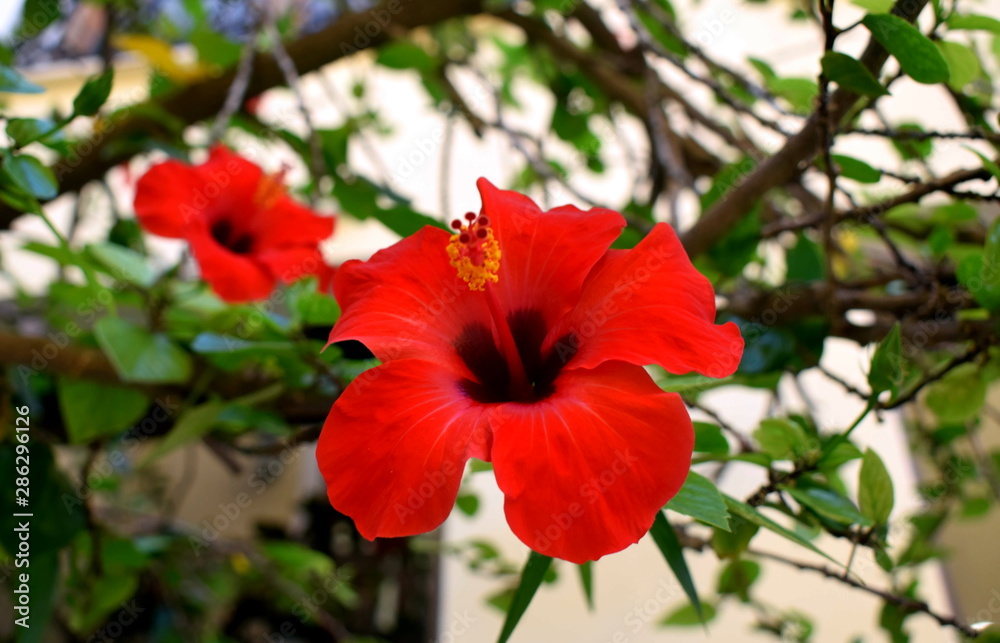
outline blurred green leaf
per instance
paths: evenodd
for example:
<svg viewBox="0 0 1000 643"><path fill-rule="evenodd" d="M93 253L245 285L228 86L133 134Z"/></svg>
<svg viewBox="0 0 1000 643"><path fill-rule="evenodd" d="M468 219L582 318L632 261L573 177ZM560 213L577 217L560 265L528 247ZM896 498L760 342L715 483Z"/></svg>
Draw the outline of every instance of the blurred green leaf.
<svg viewBox="0 0 1000 643"><path fill-rule="evenodd" d="M577 566L581 584L589 610L593 611L594 607L593 586L593 569L592 561L587 561Z"/></svg>
<svg viewBox="0 0 1000 643"><path fill-rule="evenodd" d="M55 462L50 446L33 441L27 444L0 443L0 487L7 491L0 495L0 513L2 524L0 531L0 545L8 552L18 552L19 535L14 530L18 523L28 522L30 537L30 566L40 556L56 552L68 544L85 527L85 518L80 497L75 493ZM15 504L16 481L24 471L17 469L28 466L28 495L24 496L28 502L27 506L19 506ZM15 517L14 513L32 513L31 519ZM16 448L27 446L27 452L19 454Z"/></svg>
<svg viewBox="0 0 1000 643"><path fill-rule="evenodd" d="M862 513L877 525L887 525L894 503L894 490L892 480L880 457L872 449L867 449L864 454L859 474L858 497L859 507Z"/></svg>
<svg viewBox="0 0 1000 643"><path fill-rule="evenodd" d="M873 355L868 376L868 381L874 397L885 391L890 391L895 395L902 380L901 355L902 346L900 326L897 322L878 346Z"/></svg>
<svg viewBox="0 0 1000 643"><path fill-rule="evenodd" d="M701 621L706 623L706 615L698 595L691 575L683 555L683 549L676 534L668 521L664 512L660 511L656 515L652 526L649 532L687 596L691 605Z"/></svg>
<svg viewBox="0 0 1000 643"><path fill-rule="evenodd" d="M961 91L965 86L979 77L982 71L979 59L975 52L968 47L959 43L939 40L935 43L948 64L950 75L948 86L957 91Z"/></svg>
<svg viewBox="0 0 1000 643"><path fill-rule="evenodd" d="M720 427L710 423L697 421L693 423L695 434L695 442L694 451L703 453L726 454L729 450L729 444Z"/></svg>
<svg viewBox="0 0 1000 643"><path fill-rule="evenodd" d="M1000 36L1000 20L989 16L972 14L961 15L953 13L947 18L946 23L950 29L959 30L979 30L988 31Z"/></svg>
<svg viewBox="0 0 1000 643"><path fill-rule="evenodd" d="M898 61L903 71L915 81L925 84L945 83L949 78L949 66L933 42L925 36L914 26L900 17L890 14L867 14L862 22L869 30L875 39L887 49Z"/></svg>
<svg viewBox="0 0 1000 643"><path fill-rule="evenodd" d="M73 114L80 116L94 116L109 98L114 78L114 68L109 66L104 72L87 80L73 101Z"/></svg>
<svg viewBox="0 0 1000 643"><path fill-rule="evenodd" d="M749 589L760 576L761 568L759 564L750 560L738 559L730 561L722 570L718 580L717 590L720 595L736 595L742 602L750 602Z"/></svg>
<svg viewBox="0 0 1000 643"><path fill-rule="evenodd" d="M506 643L527 609L552 563L552 558L545 556L532 550L522 572L520 580L512 598L499 639L497 643Z"/></svg>
<svg viewBox="0 0 1000 643"><path fill-rule="evenodd" d="M871 72L857 60L843 53L830 51L823 56L821 63L823 71L827 78L835 82L844 89L858 94L870 96L880 96L888 93Z"/></svg>
<svg viewBox="0 0 1000 643"><path fill-rule="evenodd" d="M878 183L882 178L882 173L865 162L849 156L833 154L832 159L839 168L840 174L845 177L862 183L871 184Z"/></svg>
<svg viewBox="0 0 1000 643"><path fill-rule="evenodd" d="M697 611L691 604L685 604L669 614L659 623L664 626L690 626L705 625L715 619L717 612L714 605L704 601L701 605L701 612Z"/></svg>
<svg viewBox="0 0 1000 643"><path fill-rule="evenodd" d="M104 384L88 380L78 380L67 378L57 378L57 388L60 408L70 442L77 444L84 444L96 439L112 436L128 428L142 417L151 402L145 394L138 390Z"/></svg>
<svg viewBox="0 0 1000 643"><path fill-rule="evenodd" d="M142 255L135 251L120 245L104 242L87 246L87 251L97 264L112 276L125 282L145 288L151 287L155 281L156 277L152 269Z"/></svg>
<svg viewBox="0 0 1000 643"><path fill-rule="evenodd" d="M776 460L793 460L805 454L809 448L809 439L802 427L790 420L782 418L769 418L762 421L760 426L754 433L754 438L766 454Z"/></svg>
<svg viewBox="0 0 1000 643"><path fill-rule="evenodd" d="M58 193L58 183L51 169L46 166L34 156L23 154L14 155L4 154L3 159L2 171L15 185L26 193L40 199L53 199Z"/></svg>
<svg viewBox="0 0 1000 643"><path fill-rule="evenodd" d="M765 516L752 506L729 496L724 496L728 508L733 517L738 517L765 528L820 555L834 563L840 565L835 560L823 552L810 542L798 534L786 528Z"/></svg>
<svg viewBox="0 0 1000 643"><path fill-rule="evenodd" d="M102 349L111 361L120 377L126 381L148 383L181 383L189 380L192 372L192 361L189 354L170 340L166 335L152 333L125 320L117 317L103 317L94 325L94 333Z"/></svg>
<svg viewBox="0 0 1000 643"><path fill-rule="evenodd" d="M831 520L846 524L870 525L871 521L860 512L849 499L831 490L820 488L789 488L784 490L802 505Z"/></svg>
<svg viewBox="0 0 1000 643"><path fill-rule="evenodd" d="M50 119L30 118L12 118L7 121L6 132L19 147L42 138L62 138L62 132L58 128L56 123Z"/></svg>
<svg viewBox="0 0 1000 643"><path fill-rule="evenodd" d="M985 401L987 387L976 364L963 364L948 372L943 378L928 385L925 400L928 407L942 422L963 422L977 416Z"/></svg>
<svg viewBox="0 0 1000 643"><path fill-rule="evenodd" d="M786 253L786 281L807 282L823 279L825 274L825 268L822 253L818 245L804 235L800 235L795 244Z"/></svg>
<svg viewBox="0 0 1000 643"><path fill-rule="evenodd" d="M14 69L6 65L0 64L0 93L41 93L45 91L45 88L30 82Z"/></svg>

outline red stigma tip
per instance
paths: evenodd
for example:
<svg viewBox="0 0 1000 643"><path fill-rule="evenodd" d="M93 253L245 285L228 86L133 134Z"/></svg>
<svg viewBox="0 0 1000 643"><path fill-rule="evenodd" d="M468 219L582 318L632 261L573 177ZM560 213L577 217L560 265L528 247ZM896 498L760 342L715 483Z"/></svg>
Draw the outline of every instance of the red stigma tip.
<svg viewBox="0 0 1000 643"><path fill-rule="evenodd" d="M471 212L469 212L464 215L465 219L471 222L475 220L477 215Z"/></svg>
<svg viewBox="0 0 1000 643"><path fill-rule="evenodd" d="M490 221L488 217L484 215L481 215L477 221L477 225L484 227L488 227L490 225Z"/></svg>
<svg viewBox="0 0 1000 643"><path fill-rule="evenodd" d="M488 233L487 229L481 228L476 231L476 234L479 239L483 239L487 237Z"/></svg>
<svg viewBox="0 0 1000 643"><path fill-rule="evenodd" d="M462 233L459 238L459 241L464 244L468 244L470 240L470 236L466 233Z"/></svg>
<svg viewBox="0 0 1000 643"><path fill-rule="evenodd" d="M451 227L456 230L461 229L462 225L462 221L458 219L454 219L450 224Z"/></svg>

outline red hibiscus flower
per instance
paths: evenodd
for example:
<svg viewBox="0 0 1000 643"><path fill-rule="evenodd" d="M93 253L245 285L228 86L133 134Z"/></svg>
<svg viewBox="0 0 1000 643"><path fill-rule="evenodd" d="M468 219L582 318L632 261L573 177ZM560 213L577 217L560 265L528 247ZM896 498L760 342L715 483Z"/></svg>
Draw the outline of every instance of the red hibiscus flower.
<svg viewBox="0 0 1000 643"><path fill-rule="evenodd" d="M260 300L268 297L279 280L286 283L308 274L317 274L328 281L329 267L324 263L317 244L332 234L335 219L317 215L288 196L279 176L266 175L261 168L222 146L215 146L205 163L193 167L172 159L155 165L138 182L134 206L139 222L147 231L160 236L187 240L204 279L222 299L232 302Z"/></svg>
<svg viewBox="0 0 1000 643"><path fill-rule="evenodd" d="M744 344L735 324L715 325L715 299L710 283L693 268L671 227L660 223L632 250L609 250L625 223L620 214L603 208L584 212L568 205L543 213L529 198L479 180L483 211L453 224L455 235L429 226L362 262L350 260L338 270L333 287L343 311L329 341L360 340L384 363L357 377L336 401L322 430L317 456L333 507L352 517L365 538L406 536L433 530L446 519L455 501L466 461L471 457L492 462L511 530L528 546L541 553L579 563L620 550L638 541L650 528L657 512L680 489L689 469L693 445L692 423L679 396L661 391L641 365L657 364L674 373L698 372L718 378L735 372Z"/></svg>

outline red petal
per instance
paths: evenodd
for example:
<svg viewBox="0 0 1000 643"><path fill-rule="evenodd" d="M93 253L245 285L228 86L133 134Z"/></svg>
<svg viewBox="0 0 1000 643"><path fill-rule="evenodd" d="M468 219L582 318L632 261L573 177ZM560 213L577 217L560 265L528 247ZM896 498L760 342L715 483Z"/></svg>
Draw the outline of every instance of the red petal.
<svg viewBox="0 0 1000 643"><path fill-rule="evenodd" d="M198 170L177 160L169 160L152 166L138 181L134 203L135 212L141 226L150 233L169 238L183 238L191 227L204 219L206 211L212 203L200 190L202 179Z"/></svg>
<svg viewBox="0 0 1000 643"><path fill-rule="evenodd" d="M716 312L714 294L710 282L694 268L671 227L661 222L631 251L610 251L587 278L579 304L559 327L550 332L549 341L557 351L567 333L574 333L579 350L568 364L567 368L592 368L608 360L620 360L640 365L658 364L670 372L680 374L695 371L711 377L724 377L732 374L739 365L744 343L737 326L732 322L722 325L714 324Z"/></svg>
<svg viewBox="0 0 1000 643"><path fill-rule="evenodd" d="M306 275L319 275L330 269L325 263L319 250L315 247L295 247L291 248L267 249L254 253L253 259L263 265L278 279L285 283L291 283Z"/></svg>
<svg viewBox="0 0 1000 643"><path fill-rule="evenodd" d="M252 235L261 242L263 247L285 247L299 245L315 245L331 236L334 229L334 217L320 216L311 210L299 204L285 194L271 208L258 212L252 226Z"/></svg>
<svg viewBox="0 0 1000 643"><path fill-rule="evenodd" d="M490 218L501 248L499 279L495 289L508 312L530 309L541 310L547 323L553 323L567 312L576 301L586 275L618 236L625 223L621 215L610 210L597 208L585 212L569 205L542 212L530 198L516 192L498 189L482 177L477 183L483 202L482 212Z"/></svg>
<svg viewBox="0 0 1000 643"><path fill-rule="evenodd" d="M360 533L366 538L406 536L431 531L446 519L454 505L466 461L471 457L484 457L488 452L490 437L484 415L486 409L474 403L460 391L457 377L437 364L420 360L398 360L367 371L356 379L338 398L327 419L317 446L317 459L326 483L331 504L339 511L353 518Z"/></svg>
<svg viewBox="0 0 1000 643"><path fill-rule="evenodd" d="M391 246L378 252L368 261L348 261L341 265L334 280L334 293L344 312L330 334L330 342L352 339L362 342L382 361L405 358L420 358L457 365L459 361L453 343L468 323L480 321L489 327L489 314L482 293L472 292L449 263L446 248L450 236L446 231L428 226Z"/></svg>
<svg viewBox="0 0 1000 643"><path fill-rule="evenodd" d="M504 493L506 518L515 534L534 551L579 563L616 552L638 541L650 528L656 514L682 486L690 466L693 443L692 423L678 395L661 391L641 367L614 361L592 370L565 371L556 381L556 392L549 398L531 405L505 404L495 407L488 418L495 437L492 454L497 482Z"/></svg>
<svg viewBox="0 0 1000 643"><path fill-rule="evenodd" d="M202 277L222 300L233 302L259 301L267 298L273 291L276 279L265 266L255 261L252 255L242 255L234 253L222 246L205 231L190 235L189 241L193 255L199 266Z"/></svg>

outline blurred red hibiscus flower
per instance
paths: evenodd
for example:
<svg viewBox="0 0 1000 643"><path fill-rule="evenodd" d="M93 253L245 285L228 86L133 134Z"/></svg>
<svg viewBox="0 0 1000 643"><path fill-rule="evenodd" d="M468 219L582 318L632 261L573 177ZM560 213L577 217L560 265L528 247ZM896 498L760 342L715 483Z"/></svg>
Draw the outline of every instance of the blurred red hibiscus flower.
<svg viewBox="0 0 1000 643"><path fill-rule="evenodd" d="M329 285L333 270L324 263L317 244L333 233L334 218L319 215L299 204L288 195L279 175L268 175L258 166L221 145L213 148L207 161L194 167L173 159L155 165L138 180L134 205L137 217L143 228L156 235L187 240L204 279L223 300L237 302L261 300L269 296L279 280L287 284L305 275L316 275Z"/></svg>
<svg viewBox="0 0 1000 643"><path fill-rule="evenodd" d="M353 518L365 538L407 536L435 529L450 515L468 458L492 462L511 529L526 545L541 553L579 563L616 552L638 541L649 529L657 513L681 487L691 465L693 426L679 395L662 391L642 366L656 363L672 373L698 372L716 378L736 371L744 345L736 324L715 325L715 297L709 281L695 270L670 226L660 223L632 250L608 249L625 224L621 214L600 208L585 212L568 205L544 212L522 194L499 190L481 178L482 212L453 223L454 235L430 226L363 261L348 261L335 274L334 290L343 312L329 341L358 340L384 363L357 377L336 401L322 430L317 456L333 507Z"/></svg>

